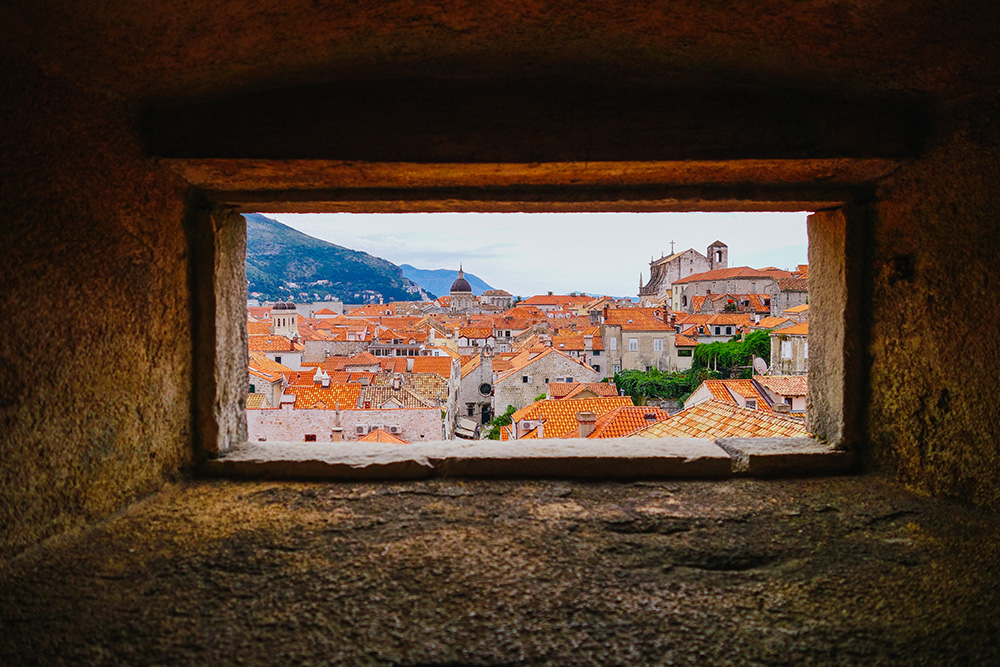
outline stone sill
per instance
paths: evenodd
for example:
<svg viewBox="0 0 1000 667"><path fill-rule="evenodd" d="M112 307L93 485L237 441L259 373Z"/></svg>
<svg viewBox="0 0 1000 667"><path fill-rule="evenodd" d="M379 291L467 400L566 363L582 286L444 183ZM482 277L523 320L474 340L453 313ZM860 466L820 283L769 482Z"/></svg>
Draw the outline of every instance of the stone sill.
<svg viewBox="0 0 1000 667"><path fill-rule="evenodd" d="M443 477L489 478L640 479L724 479L732 476L781 477L840 474L853 470L853 455L811 438L729 438L717 439L669 438L658 440L628 439L571 439L515 441L456 441L398 445L383 443L248 442L203 465L203 474L225 478L355 480L392 480Z"/></svg>

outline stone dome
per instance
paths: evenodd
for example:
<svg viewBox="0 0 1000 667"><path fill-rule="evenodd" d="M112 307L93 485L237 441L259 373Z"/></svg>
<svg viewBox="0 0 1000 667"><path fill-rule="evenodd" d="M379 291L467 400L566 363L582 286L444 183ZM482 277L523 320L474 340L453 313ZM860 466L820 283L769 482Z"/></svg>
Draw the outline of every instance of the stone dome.
<svg viewBox="0 0 1000 667"><path fill-rule="evenodd" d="M472 289L470 283L464 278L464 272L460 266L457 279L453 282L450 289L450 293L454 294L457 293L471 293Z"/></svg>

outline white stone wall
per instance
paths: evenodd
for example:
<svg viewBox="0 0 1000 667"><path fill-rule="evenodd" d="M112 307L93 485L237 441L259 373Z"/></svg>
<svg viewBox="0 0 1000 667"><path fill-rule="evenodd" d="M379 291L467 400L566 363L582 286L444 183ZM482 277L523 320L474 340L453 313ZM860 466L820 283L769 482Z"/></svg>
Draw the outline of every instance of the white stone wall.
<svg viewBox="0 0 1000 667"><path fill-rule="evenodd" d="M330 442L333 427L337 426L338 412L334 410L314 409L285 409L247 410L248 441L279 441L302 442L306 434L315 434L317 441ZM410 442L435 441L443 439L443 420L440 408L402 408L379 410L339 410L339 423L343 427L344 441L354 441L361 437L355 430L358 425L384 427L387 431L389 426L400 426L398 436Z"/></svg>

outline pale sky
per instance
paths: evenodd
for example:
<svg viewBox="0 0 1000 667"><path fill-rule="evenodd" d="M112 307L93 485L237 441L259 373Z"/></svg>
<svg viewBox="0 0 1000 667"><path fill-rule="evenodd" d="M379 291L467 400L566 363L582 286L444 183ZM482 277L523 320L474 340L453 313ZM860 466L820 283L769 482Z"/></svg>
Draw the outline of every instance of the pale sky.
<svg viewBox="0 0 1000 667"><path fill-rule="evenodd" d="M458 268L459 264L491 285L523 297L535 294L579 292L635 297L640 273L648 281L650 258L670 253L672 239L676 252L692 248L704 254L708 245L718 239L729 246L729 267L739 266L792 268L807 261L806 212L796 213L424 213L402 214L264 214L311 236L387 259L396 264L409 264L421 269Z"/></svg>

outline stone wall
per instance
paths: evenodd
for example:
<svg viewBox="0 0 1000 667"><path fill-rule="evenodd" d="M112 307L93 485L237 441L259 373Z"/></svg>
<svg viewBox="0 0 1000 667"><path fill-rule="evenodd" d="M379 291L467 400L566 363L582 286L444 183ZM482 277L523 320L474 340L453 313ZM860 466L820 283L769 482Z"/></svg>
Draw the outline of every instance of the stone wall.
<svg viewBox="0 0 1000 667"><path fill-rule="evenodd" d="M340 410L296 409L277 409L247 410L247 421L250 442L265 441L303 441L305 434L315 434L318 441L331 441L331 430L338 425L342 427L344 441L355 441L360 437L356 432L356 425L379 426L387 430L389 426L399 426L402 430L396 435L410 442L431 441L441 441L443 421L440 408L408 408L377 410Z"/></svg>
<svg viewBox="0 0 1000 667"><path fill-rule="evenodd" d="M557 378L572 377L574 382L596 382L601 378L595 371L588 370L577 362L557 353L551 353L502 381L495 384L493 404L493 411L495 415L503 414L508 405L513 405L519 409L533 403L535 397L548 392L548 382L555 382ZM522 376L529 376L529 383L522 382Z"/></svg>
<svg viewBox="0 0 1000 667"><path fill-rule="evenodd" d="M958 497L1000 510L1000 440L996 432L1000 409L997 397L997 370L1000 366L1000 309L995 306L1000 277L1000 101L994 96L940 109L937 120L942 128L931 137L925 157L888 179L879 192L873 266L870 411L867 424L869 446L863 451L870 466L895 473L915 490Z"/></svg>
<svg viewBox="0 0 1000 667"><path fill-rule="evenodd" d="M5 328L0 340L0 425L0 559L48 537L109 513L160 487L166 479L175 478L192 459L192 342L185 204L187 185L143 155L130 113L108 96L93 94L41 71L20 56L0 55L0 153L0 245L3 249L2 302L8 312L23 313L31 325Z"/></svg>

